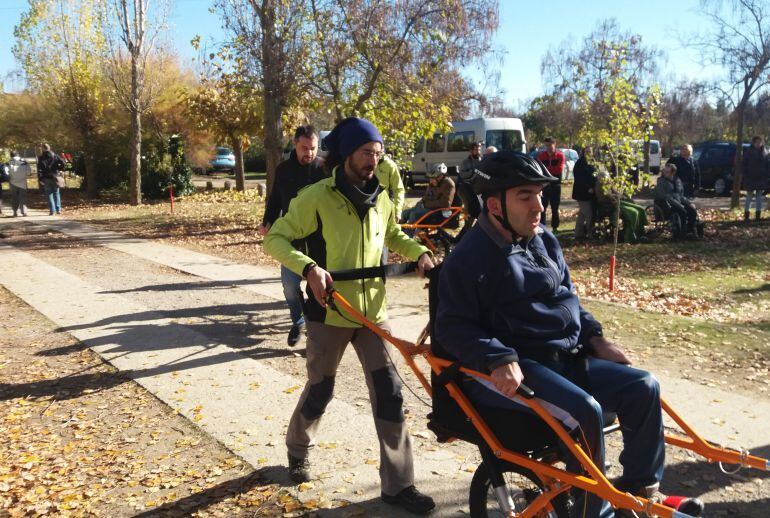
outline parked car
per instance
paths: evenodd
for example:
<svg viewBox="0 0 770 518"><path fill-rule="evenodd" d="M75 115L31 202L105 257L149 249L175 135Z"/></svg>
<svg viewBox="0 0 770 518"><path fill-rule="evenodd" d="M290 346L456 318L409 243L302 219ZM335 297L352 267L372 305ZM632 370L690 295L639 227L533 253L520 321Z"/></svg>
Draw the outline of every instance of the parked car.
<svg viewBox="0 0 770 518"><path fill-rule="evenodd" d="M211 169L212 172L225 171L233 172L235 167L235 158L232 150L225 147L217 147L215 156L210 163Z"/></svg>
<svg viewBox="0 0 770 518"><path fill-rule="evenodd" d="M735 142L719 141L708 141L696 145L693 150L693 157L698 163L700 171L700 189L713 189L716 195L721 196L728 195L732 189L736 150ZM750 143L743 143L743 153L750 147Z"/></svg>

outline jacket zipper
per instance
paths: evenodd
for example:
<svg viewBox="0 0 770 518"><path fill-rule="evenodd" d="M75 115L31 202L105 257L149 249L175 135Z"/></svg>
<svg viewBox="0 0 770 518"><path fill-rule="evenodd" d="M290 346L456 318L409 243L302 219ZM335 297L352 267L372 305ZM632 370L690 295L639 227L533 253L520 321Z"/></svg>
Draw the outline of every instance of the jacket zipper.
<svg viewBox="0 0 770 518"><path fill-rule="evenodd" d="M352 212L359 219L361 226L361 261L360 267L364 269L364 247L365 229L364 220L362 220L354 206ZM363 303L363 314L367 316L367 305L366 296L365 279L360 279ZM350 207L351 209L352 203L348 199L335 188L333 189L344 201L348 209L349 215L351 212Z"/></svg>

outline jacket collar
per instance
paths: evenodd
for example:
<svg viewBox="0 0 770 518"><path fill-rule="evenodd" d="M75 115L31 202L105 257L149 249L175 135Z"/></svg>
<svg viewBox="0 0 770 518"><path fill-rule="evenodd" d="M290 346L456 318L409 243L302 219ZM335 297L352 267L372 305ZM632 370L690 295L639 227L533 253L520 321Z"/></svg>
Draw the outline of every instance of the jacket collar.
<svg viewBox="0 0 770 518"><path fill-rule="evenodd" d="M520 237L510 244L499 232L493 225L490 220L487 212L482 212L478 219L477 223L480 227L499 249L510 252L517 248L525 250L534 237ZM543 227L537 227L535 236L540 235L543 231Z"/></svg>

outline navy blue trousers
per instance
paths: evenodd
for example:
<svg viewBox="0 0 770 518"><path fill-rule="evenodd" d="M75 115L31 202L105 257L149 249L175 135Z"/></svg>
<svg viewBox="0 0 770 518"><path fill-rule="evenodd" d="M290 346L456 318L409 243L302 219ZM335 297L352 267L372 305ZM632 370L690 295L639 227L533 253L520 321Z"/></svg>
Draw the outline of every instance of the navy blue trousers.
<svg viewBox="0 0 770 518"><path fill-rule="evenodd" d="M665 451L659 384L650 373L624 365L589 357L587 373L587 391L576 385L575 380L580 379L578 362L559 360L540 362L522 358L519 363L524 375L524 383L534 391L536 397L552 415L564 423L569 430L579 426L586 443L587 452L599 468L603 470L605 457L602 412L616 412L621 425L624 447L619 459L623 469L622 477L615 485L622 491L634 491L661 482L664 467ZM522 410L522 405L478 382L468 382L463 386L469 398L477 403L495 407ZM592 495L585 500L581 494L576 494L576 516L611 518L614 514L609 504ZM575 459L567 459L567 469L577 473L581 468Z"/></svg>

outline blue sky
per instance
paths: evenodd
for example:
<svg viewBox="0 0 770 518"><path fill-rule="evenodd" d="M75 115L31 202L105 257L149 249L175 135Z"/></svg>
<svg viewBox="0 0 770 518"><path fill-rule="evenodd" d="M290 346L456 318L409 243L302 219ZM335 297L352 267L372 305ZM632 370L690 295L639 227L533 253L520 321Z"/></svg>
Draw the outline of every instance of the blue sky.
<svg viewBox="0 0 770 518"><path fill-rule="evenodd" d="M621 0L593 0L589 2L578 2L574 0L551 0L545 3L517 0L500 0L500 27L494 41L495 48L502 51L504 56L500 71L500 85L505 91L505 101L514 107L543 92L540 71L540 62L547 50L555 48L567 38L578 42L593 30L599 20L610 17L616 18L622 28L641 34L644 43L661 48L666 54L659 83L668 84L679 78L707 79L719 71L704 69L698 61L697 53L683 47L677 37L677 30L694 30L705 27L705 20L698 15L698 0L649 0L632 2ZM219 41L223 37L219 17L207 12L212 0L175 0L170 22L172 39L181 56L189 60L194 55L189 42L197 33L206 40ZM0 79L17 67L10 52L13 42L13 29L27 5L27 0L0 0ZM468 67L465 74L483 85L484 72L477 67ZM18 82L3 80L9 88L18 87Z"/></svg>

